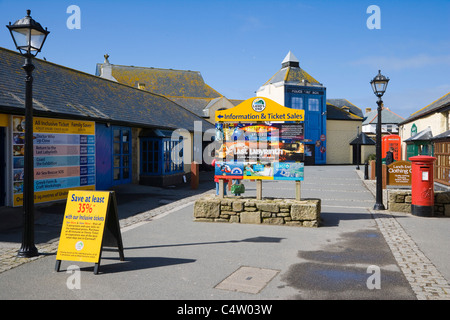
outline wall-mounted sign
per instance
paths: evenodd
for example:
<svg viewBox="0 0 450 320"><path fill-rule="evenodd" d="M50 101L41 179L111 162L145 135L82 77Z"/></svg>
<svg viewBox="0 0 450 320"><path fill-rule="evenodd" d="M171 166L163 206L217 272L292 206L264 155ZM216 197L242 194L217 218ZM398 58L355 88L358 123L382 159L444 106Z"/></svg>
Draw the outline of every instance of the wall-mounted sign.
<svg viewBox="0 0 450 320"><path fill-rule="evenodd" d="M34 117L33 136L34 160L34 181L35 203L65 199L70 189L95 190L95 122L86 121L55 119ZM22 116L12 116L13 138L12 144L13 156L13 206L19 206L23 203L24 147L25 122Z"/></svg>
<svg viewBox="0 0 450 320"><path fill-rule="evenodd" d="M411 136L413 136L417 134L417 128L416 124L413 124L411 128Z"/></svg>

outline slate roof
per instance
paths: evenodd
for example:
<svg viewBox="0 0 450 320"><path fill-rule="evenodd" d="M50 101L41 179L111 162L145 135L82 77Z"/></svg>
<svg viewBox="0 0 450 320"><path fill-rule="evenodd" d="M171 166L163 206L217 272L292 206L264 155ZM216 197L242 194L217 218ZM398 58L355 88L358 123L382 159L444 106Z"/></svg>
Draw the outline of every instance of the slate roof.
<svg viewBox="0 0 450 320"><path fill-rule="evenodd" d="M321 85L319 82L308 73L299 67L290 67L290 66L281 69L270 78L263 86L270 84L274 84L280 82L284 82L288 84L301 85L306 85L307 83Z"/></svg>
<svg viewBox="0 0 450 320"><path fill-rule="evenodd" d="M203 110L207 107L210 102L216 99L215 97L214 99L208 98L197 98L175 97L169 97L169 99L182 106L191 112L192 112L198 116L203 116Z"/></svg>
<svg viewBox="0 0 450 320"><path fill-rule="evenodd" d="M243 102L244 101L246 100L233 99L229 99L230 102L235 106L236 106Z"/></svg>
<svg viewBox="0 0 450 320"><path fill-rule="evenodd" d="M350 145L357 145L355 144L364 145L375 145L376 143L376 142L364 133L360 133L358 136L353 139L350 143Z"/></svg>
<svg viewBox="0 0 450 320"><path fill-rule="evenodd" d="M438 135L437 135L430 139L431 140L448 139L450 138L450 130L448 130L444 132Z"/></svg>
<svg viewBox="0 0 450 320"><path fill-rule="evenodd" d="M204 114L203 109L213 100L224 96L205 83L203 78L200 72L196 71L167 69L148 67L127 66L110 64L106 59L104 64L97 64L96 71L96 75L100 75L102 66L106 65L111 68L111 75L117 82L137 88L141 85L145 85L143 90L162 95L168 98L192 112L201 117Z"/></svg>
<svg viewBox="0 0 450 320"><path fill-rule="evenodd" d="M404 118L396 114L389 109L384 107L381 111L382 123L383 124L398 124L404 120ZM378 123L378 113L377 109L376 109L367 113L363 122L363 125L374 124Z"/></svg>
<svg viewBox="0 0 450 320"><path fill-rule="evenodd" d="M355 115L359 117L363 118L363 113L360 108L359 108L355 105L346 99L327 99L326 102L334 106L341 108L345 108L345 107L349 108L349 111Z"/></svg>
<svg viewBox="0 0 450 320"><path fill-rule="evenodd" d="M138 89L52 63L38 59L33 59L35 69L33 73L34 80L33 85L34 111L36 116L67 118L73 118L143 127L172 129L183 128L190 131L194 131L194 121L202 121L203 130L211 128L211 124L163 96ZM21 68L24 62L24 58L15 52L0 47L0 112L16 114L24 114L25 73Z"/></svg>
<svg viewBox="0 0 450 320"><path fill-rule="evenodd" d="M404 142L423 141L427 141L432 139L433 137L432 131L430 127L427 127L427 128L421 131L415 135L409 138L404 140Z"/></svg>
<svg viewBox="0 0 450 320"><path fill-rule="evenodd" d="M223 96L205 83L199 71L165 69L116 65L112 64L112 76L119 82L137 88L139 83L145 84L145 90L168 97L215 98Z"/></svg>
<svg viewBox="0 0 450 320"><path fill-rule="evenodd" d="M427 115L438 111L441 112L445 111L450 109L450 92L433 102L421 109L412 114L406 119L399 124L404 124L410 122Z"/></svg>
<svg viewBox="0 0 450 320"><path fill-rule="evenodd" d="M357 116L352 113L333 105L327 102L327 115L326 113L327 120L357 120L362 121L361 117Z"/></svg>
<svg viewBox="0 0 450 320"><path fill-rule="evenodd" d="M299 85L305 86L309 84L318 85L322 86L322 84L305 71L299 66L299 62L297 58L289 51L289 52L282 62L282 68L276 73L267 81L263 84L262 88L263 87L269 84L273 84L283 82L286 84Z"/></svg>

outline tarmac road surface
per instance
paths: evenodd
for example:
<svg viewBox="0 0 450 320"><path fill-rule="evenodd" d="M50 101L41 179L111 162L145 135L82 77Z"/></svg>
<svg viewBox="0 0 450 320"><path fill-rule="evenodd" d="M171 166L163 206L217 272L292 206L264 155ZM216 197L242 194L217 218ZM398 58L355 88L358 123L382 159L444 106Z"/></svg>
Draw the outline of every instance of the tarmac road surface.
<svg viewBox="0 0 450 320"><path fill-rule="evenodd" d="M60 272L55 272L55 254L51 252L40 258L0 273L0 299L112 299L193 300L244 300L267 299L271 300L312 299L363 299L404 300L434 297L448 299L448 274L437 269L432 271L441 283L444 293L420 294L419 289L405 271L405 266L398 263L404 249L389 242L387 230L401 230L408 237L408 229L414 229L411 234L421 237L420 224L432 221L410 216L394 216L388 213L373 212L374 198L352 165L305 167L305 179L302 183L302 198L322 198L321 227L315 228L197 222L193 221L193 200L178 200L177 205L160 211L153 218L136 222L122 228L125 261L120 261L116 250L104 249L99 274L93 275L93 264L63 261ZM295 197L295 182L271 182L263 181L263 197ZM424 247L412 249L418 252L430 252L430 257L442 257L436 265L448 266L448 258L444 258L428 244ZM134 206L143 207L143 201L130 200L119 204L119 218L122 211L132 212ZM246 196L255 196L255 182L246 181ZM77 270L79 289L73 288L75 272L67 271L73 267ZM448 235L436 235L440 239L448 239ZM440 222L448 225L448 219L443 218Z"/></svg>

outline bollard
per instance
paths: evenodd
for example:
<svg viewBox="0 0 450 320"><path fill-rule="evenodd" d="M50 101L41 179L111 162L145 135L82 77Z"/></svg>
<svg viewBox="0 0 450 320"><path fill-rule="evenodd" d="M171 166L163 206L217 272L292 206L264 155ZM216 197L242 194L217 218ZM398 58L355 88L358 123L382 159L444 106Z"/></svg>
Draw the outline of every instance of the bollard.
<svg viewBox="0 0 450 320"><path fill-rule="evenodd" d="M199 183L199 165L197 162L193 161L191 164L191 189L198 189Z"/></svg>
<svg viewBox="0 0 450 320"><path fill-rule="evenodd" d="M296 181L296 199L297 201L301 201L301 181Z"/></svg>
<svg viewBox="0 0 450 320"><path fill-rule="evenodd" d="M368 163L366 160L365 164L364 175L364 180L368 180Z"/></svg>
<svg viewBox="0 0 450 320"><path fill-rule="evenodd" d="M375 168L376 166L376 162L375 160L371 160L370 162L371 170L371 175L370 180L375 180L376 176L376 172Z"/></svg>
<svg viewBox="0 0 450 320"><path fill-rule="evenodd" d="M258 200L262 200L262 180L258 179L257 181L256 179L256 199Z"/></svg>

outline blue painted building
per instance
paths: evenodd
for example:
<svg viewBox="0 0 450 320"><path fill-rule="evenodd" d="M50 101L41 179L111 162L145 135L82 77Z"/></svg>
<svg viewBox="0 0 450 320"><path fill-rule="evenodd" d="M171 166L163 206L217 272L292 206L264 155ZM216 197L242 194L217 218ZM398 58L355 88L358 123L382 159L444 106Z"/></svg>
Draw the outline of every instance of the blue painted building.
<svg viewBox="0 0 450 320"><path fill-rule="evenodd" d="M89 149L81 142L74 143L68 136L75 135L49 131L47 139L58 139L58 148L48 143L39 155L35 148L35 162L38 157L41 164L34 166L51 177L47 178L35 174L35 181L46 187L44 192L35 187L36 203L65 200L69 189L109 190L119 185L131 183L162 186L182 183L190 177L190 164L192 159L194 131L202 133L214 128L212 124L164 96L114 81L75 70L39 59L32 59L36 68L34 72L33 97L34 117L49 119L56 124L67 122L73 122L82 126L95 125L94 134L90 133L93 148ZM20 54L0 47L0 213L3 206L19 206L23 182L23 151L22 127L14 121L24 116L24 74L21 70L24 60ZM172 132L178 128L182 136L175 140L171 139ZM73 186L74 177L79 178L78 185ZM65 137L57 138L58 134Z"/></svg>
<svg viewBox="0 0 450 320"><path fill-rule="evenodd" d="M280 70L268 80L265 84L260 87L256 93L257 96L269 98L289 108L300 109L305 110L305 164L326 164L326 120L326 88L314 78L300 67L299 60L294 56L292 52L289 52L284 59Z"/></svg>

